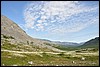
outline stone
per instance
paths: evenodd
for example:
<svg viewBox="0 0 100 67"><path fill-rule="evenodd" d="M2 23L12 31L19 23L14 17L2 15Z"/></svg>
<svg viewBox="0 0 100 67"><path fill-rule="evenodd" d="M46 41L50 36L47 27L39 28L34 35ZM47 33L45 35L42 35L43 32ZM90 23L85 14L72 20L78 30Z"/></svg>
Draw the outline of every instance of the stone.
<svg viewBox="0 0 100 67"><path fill-rule="evenodd" d="M56 66L58 66L57 64Z"/></svg>
<svg viewBox="0 0 100 67"><path fill-rule="evenodd" d="M5 65L4 63L3 66Z"/></svg>
<svg viewBox="0 0 100 67"><path fill-rule="evenodd" d="M14 64L13 66L19 66L15 64Z"/></svg>
<svg viewBox="0 0 100 67"><path fill-rule="evenodd" d="M27 62L30 64L33 64L33 62L31 61Z"/></svg>
<svg viewBox="0 0 100 67"><path fill-rule="evenodd" d="M86 59L83 57L80 59L83 61Z"/></svg>
<svg viewBox="0 0 100 67"><path fill-rule="evenodd" d="M75 63L75 61L72 61L72 63Z"/></svg>

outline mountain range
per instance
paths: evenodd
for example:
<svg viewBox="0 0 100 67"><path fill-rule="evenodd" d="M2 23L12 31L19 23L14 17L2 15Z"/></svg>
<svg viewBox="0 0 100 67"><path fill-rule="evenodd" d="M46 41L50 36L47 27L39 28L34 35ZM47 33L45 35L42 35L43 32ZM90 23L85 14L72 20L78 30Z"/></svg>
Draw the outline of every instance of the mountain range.
<svg viewBox="0 0 100 67"><path fill-rule="evenodd" d="M94 39L88 40L90 41L80 43L68 42L53 41L52 41L44 39L39 39L33 38L28 35L27 34L24 30L23 30L14 22L5 16L3 15L1 15L1 44L2 46L5 42L6 40L8 42L9 40L9 43L14 44L18 44L16 45L21 44L28 45L32 44L30 45L38 47L33 49L37 50L35 49L39 48L44 50L46 49L47 50L60 51L62 51L54 46L58 46L61 45L59 46L70 47L85 47L83 48L92 47L96 47L96 49L99 45L99 37L97 37Z"/></svg>

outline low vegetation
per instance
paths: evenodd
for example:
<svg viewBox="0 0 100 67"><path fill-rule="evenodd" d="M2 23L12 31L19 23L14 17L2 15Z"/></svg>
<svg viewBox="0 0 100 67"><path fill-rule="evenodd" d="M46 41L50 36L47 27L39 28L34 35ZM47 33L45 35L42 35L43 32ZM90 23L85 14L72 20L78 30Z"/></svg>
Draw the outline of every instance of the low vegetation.
<svg viewBox="0 0 100 67"><path fill-rule="evenodd" d="M16 39L14 37L10 36L8 36L1 34L3 37L3 38L8 39Z"/></svg>
<svg viewBox="0 0 100 67"><path fill-rule="evenodd" d="M74 55L70 54L66 54L62 53L56 54L45 53L45 52L37 54L32 53L28 54L30 53L19 53L19 55L11 52L7 52L3 51L1 53L1 61L2 59L1 63L3 67L3 65L6 66L10 66L14 65L21 66L98 66L99 65L98 58L99 60L99 56L92 56L94 55L90 56L91 55L86 56L79 54L79 55L83 56L81 57L75 56L74 58ZM82 57L85 57L85 60L81 60Z"/></svg>
<svg viewBox="0 0 100 67"><path fill-rule="evenodd" d="M44 43L45 45L49 45L50 47L50 45L61 50L64 50L64 52L55 52L45 47L46 48L42 48L38 46L35 46L34 42L31 42L27 41L27 44L29 45L25 45L21 43L17 44L11 44L8 39L9 37L2 36L5 38L5 39L2 44L1 47L1 66L99 66L99 49L97 48L79 48L75 47L75 48L60 46L54 45L56 44Z"/></svg>

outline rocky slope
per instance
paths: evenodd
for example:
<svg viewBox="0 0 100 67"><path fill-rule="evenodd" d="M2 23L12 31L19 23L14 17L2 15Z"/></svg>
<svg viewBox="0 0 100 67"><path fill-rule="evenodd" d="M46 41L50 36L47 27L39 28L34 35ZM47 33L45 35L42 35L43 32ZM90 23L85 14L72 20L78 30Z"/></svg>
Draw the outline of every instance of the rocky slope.
<svg viewBox="0 0 100 67"><path fill-rule="evenodd" d="M18 43L26 45L32 44L34 46L38 46L40 48L45 48L56 51L61 51L51 46L43 44L46 42L47 42L49 41L44 41L39 39L33 38L26 34L27 33L23 30L15 23L11 20L9 19L5 16L1 15L1 42L2 40L1 46L5 40L7 40L12 44L20 44Z"/></svg>

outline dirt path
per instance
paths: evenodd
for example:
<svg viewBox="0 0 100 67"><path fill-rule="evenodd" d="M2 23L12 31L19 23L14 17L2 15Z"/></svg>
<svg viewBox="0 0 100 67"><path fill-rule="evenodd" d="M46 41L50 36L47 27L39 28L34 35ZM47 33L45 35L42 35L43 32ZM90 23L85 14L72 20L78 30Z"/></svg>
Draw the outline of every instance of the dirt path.
<svg viewBox="0 0 100 67"><path fill-rule="evenodd" d="M99 52L89 53L77 53L74 51L68 51L67 53L67 51L63 54L69 54L74 55L78 54L76 55L99 55ZM45 52L40 51L42 52L29 52L17 51L6 50L2 49L1 51L9 52L16 53L21 53L32 54L30 53L36 54L40 54ZM58 52L59 53L54 52L46 52L44 53L55 54L61 54Z"/></svg>
<svg viewBox="0 0 100 67"><path fill-rule="evenodd" d="M5 50L0 50L3 51L8 52L19 53L24 53L31 54L32 53L36 54L45 53L43 52L27 52L17 51ZM60 53L48 52L44 52L47 53L54 54L58 54Z"/></svg>

